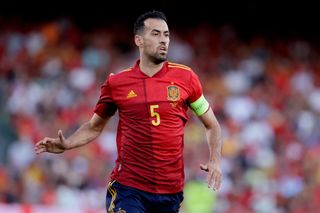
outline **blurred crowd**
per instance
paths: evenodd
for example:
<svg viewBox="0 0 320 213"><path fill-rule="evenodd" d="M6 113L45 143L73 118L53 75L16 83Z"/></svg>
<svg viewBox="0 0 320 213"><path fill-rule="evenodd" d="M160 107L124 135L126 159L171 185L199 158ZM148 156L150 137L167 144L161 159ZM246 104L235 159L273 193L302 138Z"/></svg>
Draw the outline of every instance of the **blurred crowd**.
<svg viewBox="0 0 320 213"><path fill-rule="evenodd" d="M190 112L190 118L185 130L185 166L186 182L185 199L181 211L186 213L201 212L241 213L254 212L290 212L295 213L316 212L320 207L320 97L320 50L317 44L302 38L265 37L261 35L254 35L249 38L241 38L232 26L213 27L209 25L198 25L191 28L182 28L171 26L171 42L169 50L169 61L190 65L200 77L205 95L209 101L222 127L224 140L222 166L224 177L221 189L217 192L210 191L205 184L206 174L199 169L199 164L205 162L209 156L203 128L197 118ZM137 49L134 45L131 30L120 24L109 24L103 28L99 27L84 31L68 19L61 18L53 21L27 25L12 23L0 28L0 203L38 204L52 206L88 208L104 208L106 187L116 156L115 136L118 119L117 115L110 121L101 136L87 146L58 155L50 154L35 155L34 144L45 136L56 137L60 128L67 137L84 122L90 118L98 98L101 84L111 72L116 73L134 64L138 56Z"/></svg>

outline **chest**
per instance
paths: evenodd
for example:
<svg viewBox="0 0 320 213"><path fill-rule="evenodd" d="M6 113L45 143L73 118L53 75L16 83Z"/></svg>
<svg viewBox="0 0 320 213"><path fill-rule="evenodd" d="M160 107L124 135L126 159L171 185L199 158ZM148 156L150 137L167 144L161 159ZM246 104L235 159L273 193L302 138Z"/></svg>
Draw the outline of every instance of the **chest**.
<svg viewBox="0 0 320 213"><path fill-rule="evenodd" d="M187 101L189 94L189 90L188 85L184 82L178 80L170 79L160 79L148 78L146 79L129 79L124 82L119 83L112 91L112 98L120 108L122 107L144 103L180 103L184 103Z"/></svg>

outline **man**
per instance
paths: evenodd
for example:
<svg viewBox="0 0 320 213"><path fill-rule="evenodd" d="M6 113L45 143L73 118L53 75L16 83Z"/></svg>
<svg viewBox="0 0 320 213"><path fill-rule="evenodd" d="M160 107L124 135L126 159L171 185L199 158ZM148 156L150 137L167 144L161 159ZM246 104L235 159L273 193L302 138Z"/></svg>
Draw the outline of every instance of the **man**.
<svg viewBox="0 0 320 213"><path fill-rule="evenodd" d="M111 181L108 186L106 201L107 212L119 212L138 213L149 212L153 213L160 212L178 212L183 198L184 175L183 148L184 127L188 118L186 112L189 106L205 126L210 155L208 163L199 165L201 169L208 172L207 178L208 186L216 190L220 187L222 176L220 165L221 145L222 147L221 130L212 110L203 95L199 80L195 73L187 66L168 62L167 57L169 42L169 31L165 15L161 12L151 11L140 16L134 26L134 40L139 49L140 58L134 66L114 75L110 75L102 86L100 98L96 105L92 118L68 138L64 138L61 130L58 131L58 138L45 138L37 143L35 149L38 154L44 152L61 153L67 150L82 146L97 138L103 130L108 120L118 109L119 113L119 123L117 133L117 142L118 156L115 167L111 175Z"/></svg>

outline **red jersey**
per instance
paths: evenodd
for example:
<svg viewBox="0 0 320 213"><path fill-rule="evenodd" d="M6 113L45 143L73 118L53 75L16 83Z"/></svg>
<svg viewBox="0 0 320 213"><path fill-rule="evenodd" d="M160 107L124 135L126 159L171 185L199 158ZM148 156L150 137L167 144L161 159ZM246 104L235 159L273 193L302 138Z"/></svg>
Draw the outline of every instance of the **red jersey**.
<svg viewBox="0 0 320 213"><path fill-rule="evenodd" d="M149 192L163 194L176 193L183 190L184 182L184 164L183 157L184 127L188 119L187 112L189 104L199 99L202 95L202 87L196 74L188 67L184 65L167 62L165 62L161 70L157 72L154 76L150 77L143 73L139 67L139 60L134 67L123 71L114 75L110 75L102 86L100 98L95 108L94 112L101 117L105 117L113 115L118 109L119 113L119 123L117 131L117 141L118 157L116 161L116 165L111 175L111 179L116 180L121 184Z"/></svg>

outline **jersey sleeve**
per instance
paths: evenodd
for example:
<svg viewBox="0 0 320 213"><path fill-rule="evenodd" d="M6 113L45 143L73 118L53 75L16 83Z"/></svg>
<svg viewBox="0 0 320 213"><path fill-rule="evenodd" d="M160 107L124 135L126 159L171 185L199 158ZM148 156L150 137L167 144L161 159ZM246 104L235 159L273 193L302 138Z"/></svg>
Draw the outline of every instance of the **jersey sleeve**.
<svg viewBox="0 0 320 213"><path fill-rule="evenodd" d="M105 118L114 115L117 109L117 107L115 103L113 101L111 92L110 81L110 76L104 83L101 87L99 100L98 101L95 107L94 112L100 116L100 117Z"/></svg>
<svg viewBox="0 0 320 213"><path fill-rule="evenodd" d="M203 94L202 86L198 77L194 72L192 72L191 79L191 93L189 99L189 105L193 112L198 116L200 116L206 112L209 108L210 107L209 104L205 98Z"/></svg>

